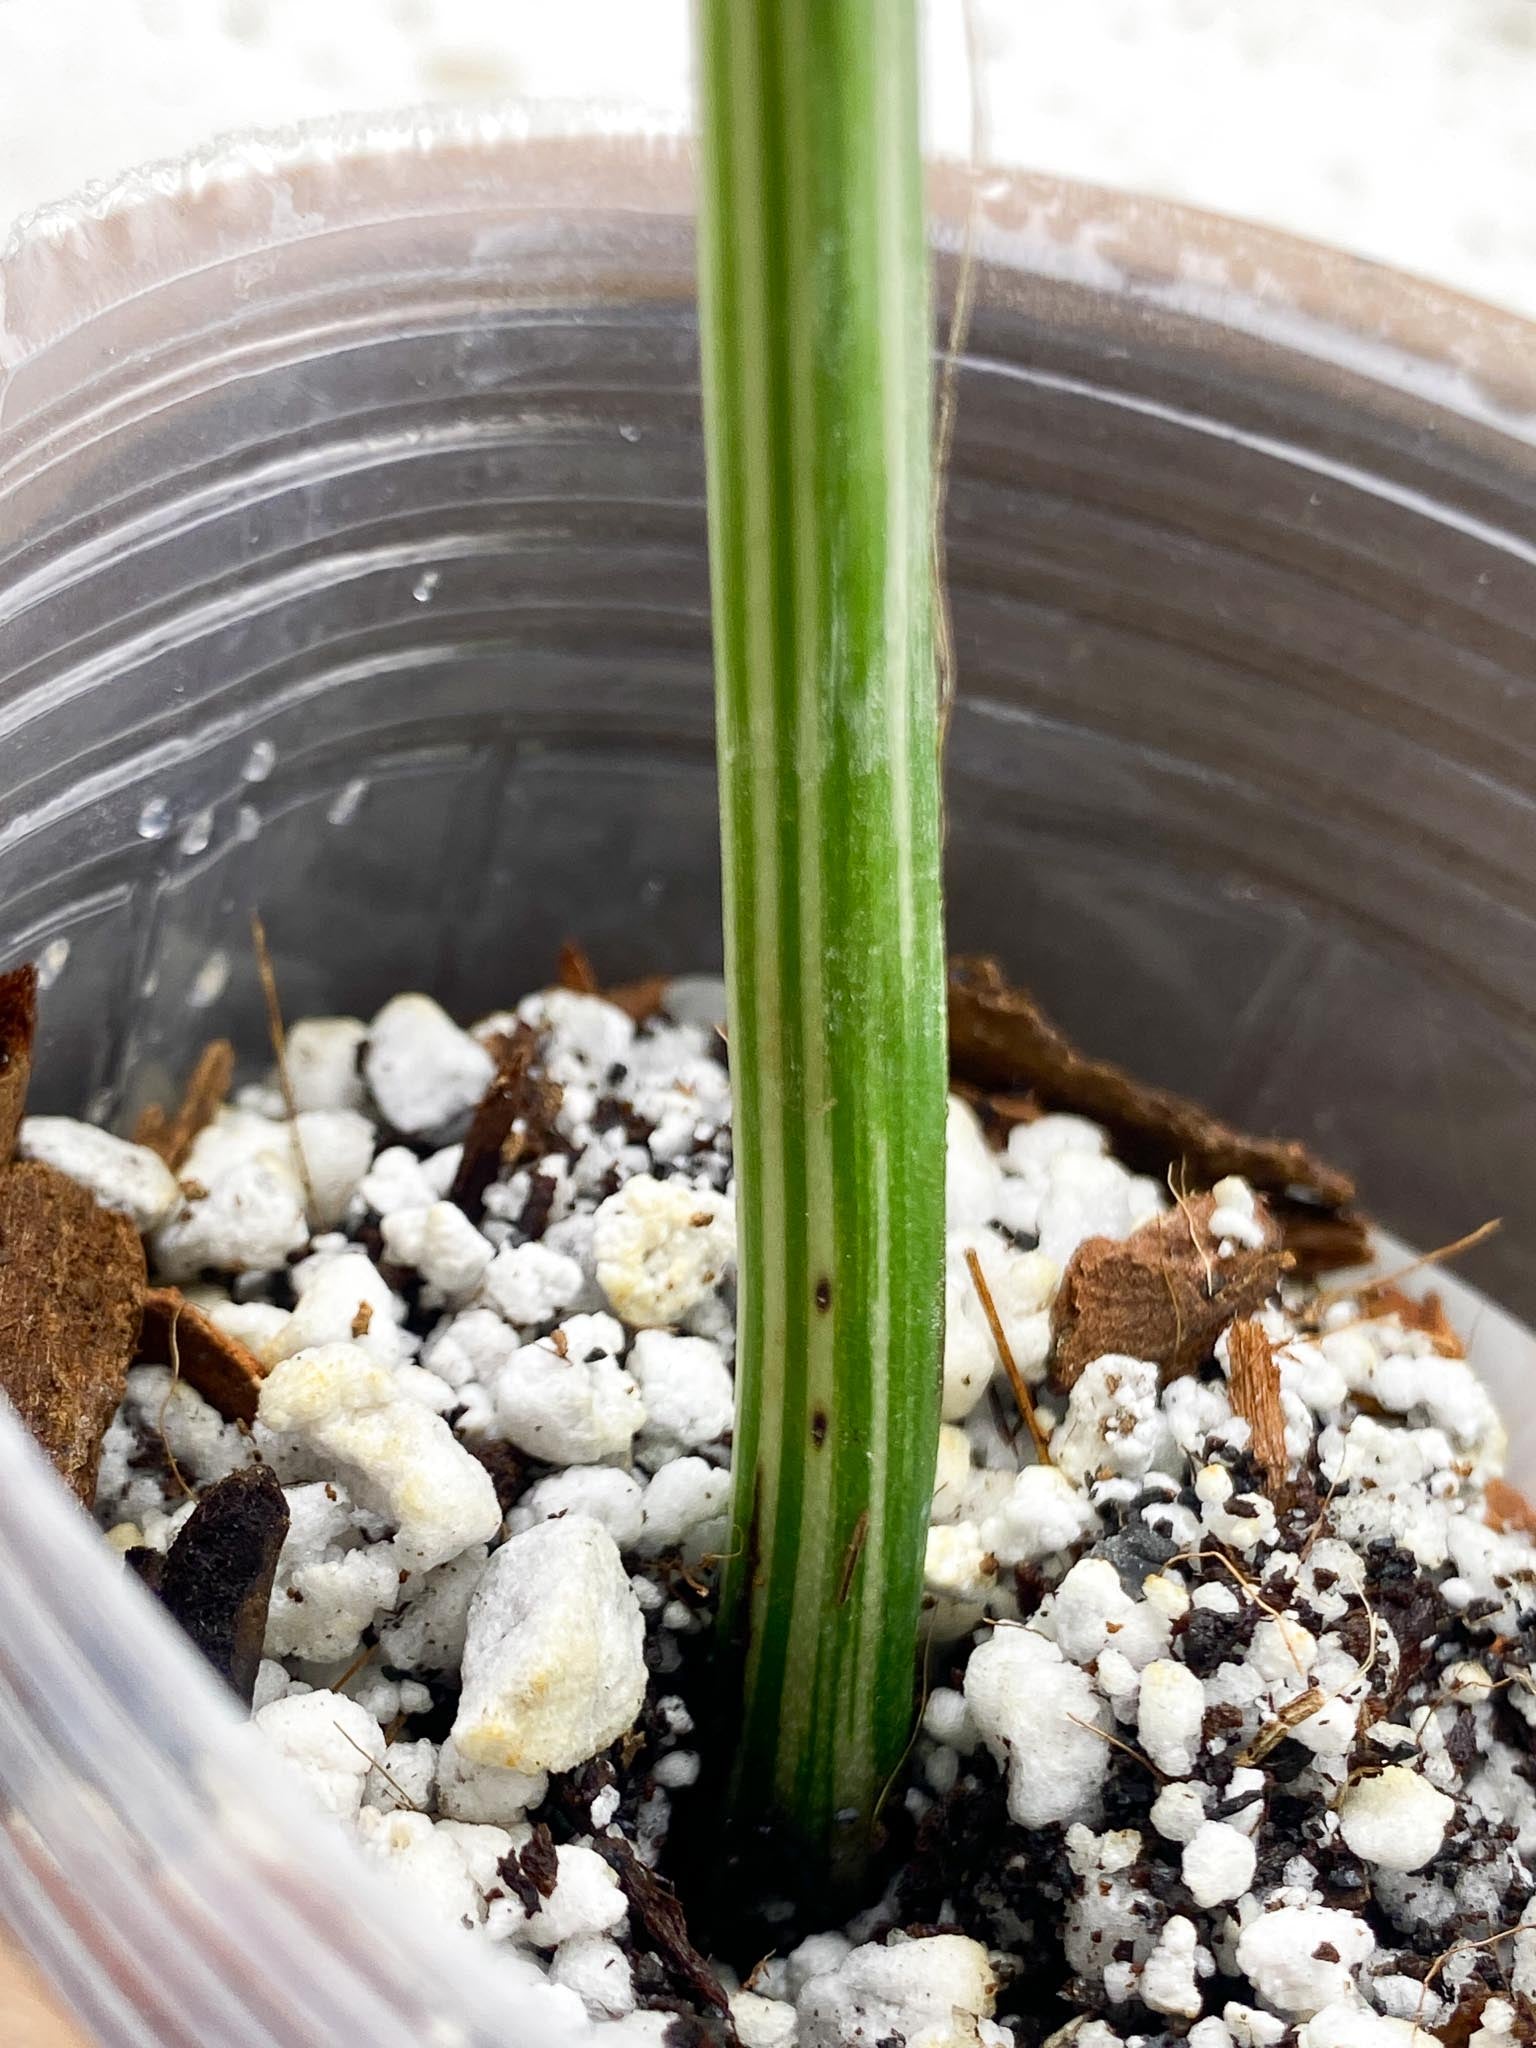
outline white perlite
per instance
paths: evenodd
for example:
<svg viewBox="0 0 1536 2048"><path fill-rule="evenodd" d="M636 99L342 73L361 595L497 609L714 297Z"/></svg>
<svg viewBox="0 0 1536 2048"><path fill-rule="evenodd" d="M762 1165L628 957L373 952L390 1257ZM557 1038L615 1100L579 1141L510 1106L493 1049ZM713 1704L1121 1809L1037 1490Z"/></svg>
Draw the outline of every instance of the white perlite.
<svg viewBox="0 0 1536 2048"><path fill-rule="evenodd" d="M1038 1561L1058 1552L1067 1551L1093 1528L1096 1517L1086 1497L1055 1466L1033 1465L1018 1473L996 1511L980 1522L980 1539L1002 1566Z"/></svg>
<svg viewBox="0 0 1536 2048"><path fill-rule="evenodd" d="M484 1094L495 1071L490 1053L469 1034L461 1030L436 1002L421 993L406 993L392 998L372 1020L364 1063L366 1081L383 1115L396 1130L414 1136L444 1132L464 1118Z"/></svg>
<svg viewBox="0 0 1536 2048"><path fill-rule="evenodd" d="M735 1257L734 1207L726 1197L678 1178L661 1181L648 1174L637 1174L598 1208L592 1233L597 1279L616 1314L636 1329L676 1324L712 1292Z"/></svg>
<svg viewBox="0 0 1536 2048"><path fill-rule="evenodd" d="M607 1530L585 1516L569 1515L514 1535L492 1556L471 1603L463 1665L463 1694L452 1738L469 1761L528 1773L570 1770L625 1734L641 1708L646 1686L643 1619L619 1552Z"/></svg>
<svg viewBox="0 0 1536 2048"><path fill-rule="evenodd" d="M910 2048L972 2048L1001 2038L989 2025L997 1985L984 1947L959 1935L940 1935L853 1948L833 1969L806 1982L797 1999L800 2048L849 2048L850 2042L871 2044L897 2036Z"/></svg>
<svg viewBox="0 0 1536 2048"><path fill-rule="evenodd" d="M1261 1914L1242 1931L1236 1951L1238 1965L1267 2004L1284 2013L1305 2019L1351 1992L1355 1970L1371 1955L1376 1942L1367 1922L1343 1910L1310 1906L1285 1906Z"/></svg>
<svg viewBox="0 0 1536 2048"><path fill-rule="evenodd" d="M341 1819L355 1818L361 1805L365 1781L372 1765L384 1759L384 1736L373 1716L355 1702L324 1689L282 1698L262 1708L254 1717L257 1728L298 1777L314 1805L322 1812Z"/></svg>
<svg viewBox="0 0 1536 2048"><path fill-rule="evenodd" d="M304 1193L289 1128L255 1113L224 1107L195 1138L181 1167L182 1199L153 1234L152 1250L158 1277L174 1281L191 1280L205 1267L227 1272L266 1271L280 1266L309 1239Z"/></svg>
<svg viewBox="0 0 1536 2048"><path fill-rule="evenodd" d="M1088 1364L1071 1390L1066 1419L1051 1439L1051 1457L1069 1480L1080 1485L1102 1470L1135 1476L1146 1474L1167 1436L1167 1425L1159 1411L1159 1373L1156 1364L1112 1353Z"/></svg>
<svg viewBox="0 0 1536 2048"><path fill-rule="evenodd" d="M1194 2018L1200 2014L1203 2003L1197 1982L1198 1945L1195 1925L1186 1917L1177 1914L1168 1919L1143 1967L1140 1983L1141 1998L1152 2010L1179 2017Z"/></svg>
<svg viewBox="0 0 1536 2048"><path fill-rule="evenodd" d="M17 1143L18 1157L46 1163L87 1189L101 1206L127 1215L140 1233L147 1233L163 1222L182 1197L175 1176L156 1153L87 1123L60 1116L28 1116L21 1121Z"/></svg>
<svg viewBox="0 0 1536 2048"><path fill-rule="evenodd" d="M795 2007L786 2002L742 1990L730 1996L729 2005L731 2016L741 2048L794 2048L797 2039L798 2017Z"/></svg>
<svg viewBox="0 0 1536 2048"><path fill-rule="evenodd" d="M531 1774L490 1764L478 1764L465 1757L451 1737L442 1744L436 1759L435 1778L438 1802L443 1814L460 1821L509 1827L519 1823L530 1808L539 1806L546 1794L549 1780L543 1771Z"/></svg>
<svg viewBox="0 0 1536 2048"><path fill-rule="evenodd" d="M1348 1788L1338 1806L1341 1832L1350 1849L1361 1858L1384 1869L1406 1873L1418 1870L1439 1851L1456 1810L1455 1802L1411 1768L1391 1764L1375 1776L1363 1778Z"/></svg>
<svg viewBox="0 0 1536 2048"><path fill-rule="evenodd" d="M580 1299L586 1281L577 1260L541 1244L532 1242L499 1250L487 1268L482 1284L482 1295L508 1322L521 1327L538 1327L561 1316Z"/></svg>
<svg viewBox="0 0 1536 2048"><path fill-rule="evenodd" d="M359 1066L359 1050L367 1036L367 1026L360 1019L349 1017L314 1017L298 1021L286 1032L284 1060L297 1111L358 1110L364 1107L365 1089Z"/></svg>
<svg viewBox="0 0 1536 2048"><path fill-rule="evenodd" d="M1437 2038L1426 2026L1409 2019L1375 2013L1356 2000L1334 2002L1317 2013L1298 2030L1298 2048L1425 2048Z"/></svg>
<svg viewBox="0 0 1536 2048"><path fill-rule="evenodd" d="M574 1936L560 1946L550 1967L550 1981L573 1991L581 1998L590 2017L597 2020L619 2018L635 2010L636 1998L630 1965L618 1944L602 1934ZM750 2048L738 2029L743 2048Z"/></svg>
<svg viewBox="0 0 1536 2048"><path fill-rule="evenodd" d="M716 1442L733 1425L733 1381L717 1345L705 1339L646 1328L636 1338L627 1364L645 1404L647 1432L684 1449Z"/></svg>
<svg viewBox="0 0 1536 2048"><path fill-rule="evenodd" d="M1204 1821L1184 1846L1180 1872L1197 1904L1204 1910L1238 1898L1252 1885L1258 1856L1253 1841L1236 1827L1220 1821Z"/></svg>
<svg viewBox="0 0 1536 2048"><path fill-rule="evenodd" d="M1107 1746L1100 1731L1108 1728L1107 1710L1086 1673L1065 1662L1057 1646L1029 1628L1000 1627L971 1654L965 1673L964 1696L975 1724L999 1765L1008 1768L1008 1808L1013 1821L1030 1828L1090 1819L1105 1774Z"/></svg>
<svg viewBox="0 0 1536 2048"><path fill-rule="evenodd" d="M592 1464L623 1457L646 1420L646 1408L634 1379L616 1361L624 1343L624 1330L608 1315L581 1315L571 1318L548 1337L518 1348L499 1373L494 1387L497 1416L508 1440L533 1456L564 1466Z"/></svg>
<svg viewBox="0 0 1536 2048"><path fill-rule="evenodd" d="M426 1572L474 1544L489 1541L500 1529L502 1517L489 1473L456 1439L444 1420L398 1390L396 1378L353 1344L329 1344L279 1362L261 1386L259 1420L274 1432L293 1434L337 1463L355 1497L396 1524L394 1549L402 1567Z"/></svg>
<svg viewBox="0 0 1536 2048"><path fill-rule="evenodd" d="M362 1253L349 1251L330 1258L306 1260L293 1276L297 1302L292 1312L280 1320L265 1338L254 1332L244 1340L253 1343L261 1359L270 1366L299 1353L330 1344L351 1344L379 1365L390 1366L404 1361L405 1346L396 1316L404 1310L376 1266Z"/></svg>
<svg viewBox="0 0 1536 2048"><path fill-rule="evenodd" d="M406 1207L395 1210L383 1220L382 1233L386 1251L392 1263L413 1268L447 1300L466 1296L478 1286L492 1260L493 1246L454 1203L443 1201L424 1207Z"/></svg>
<svg viewBox="0 0 1536 2048"><path fill-rule="evenodd" d="M1151 1661L1141 1673L1137 1723L1141 1744L1153 1764L1169 1778L1188 1778L1199 1753L1201 1727L1206 1704L1204 1688L1199 1678L1185 1665L1165 1658Z"/></svg>

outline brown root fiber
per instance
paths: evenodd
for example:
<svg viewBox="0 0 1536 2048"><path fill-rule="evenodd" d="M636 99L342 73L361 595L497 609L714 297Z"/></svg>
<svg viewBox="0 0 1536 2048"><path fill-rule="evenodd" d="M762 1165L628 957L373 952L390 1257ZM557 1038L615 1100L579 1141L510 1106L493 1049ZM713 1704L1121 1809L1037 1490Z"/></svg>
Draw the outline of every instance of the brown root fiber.
<svg viewBox="0 0 1536 2048"><path fill-rule="evenodd" d="M235 1471L208 1487L173 1543L159 1575L158 1593L169 1614L246 1706L251 1704L277 1562L288 1530L289 1512L284 1492L271 1468L254 1464Z"/></svg>
<svg viewBox="0 0 1536 2048"><path fill-rule="evenodd" d="M256 1419L257 1403L265 1369L246 1345L217 1326L202 1310L187 1302L177 1287L147 1289L143 1298L143 1315L136 1362L178 1367L178 1376L211 1404L226 1421L250 1424Z"/></svg>
<svg viewBox="0 0 1536 2048"><path fill-rule="evenodd" d="M0 1175L0 1381L24 1421L65 1480L88 1507L92 1504L103 1435L122 1397L138 1336L146 1264L139 1237L128 1218L99 1208L89 1193L52 1167L32 1161L14 1165Z"/></svg>
<svg viewBox="0 0 1536 2048"><path fill-rule="evenodd" d="M1260 1250L1237 1249L1230 1257L1218 1258L1209 1227L1215 1198L1203 1194L1146 1223L1122 1241L1094 1237L1081 1244L1068 1263L1053 1310L1054 1380L1070 1389L1090 1361L1109 1354L1125 1354L1156 1363L1170 1379L1194 1370L1210 1357L1217 1338L1231 1320L1258 1307L1274 1289L1286 1264L1266 1209L1259 1209L1272 1241Z"/></svg>
<svg viewBox="0 0 1536 2048"><path fill-rule="evenodd" d="M1258 1322L1241 1317L1233 1321L1228 1336L1228 1389L1234 1411L1250 1424L1252 1453L1264 1471L1272 1498L1284 1487L1287 1469L1283 1414L1280 1397L1280 1372L1268 1337Z"/></svg>

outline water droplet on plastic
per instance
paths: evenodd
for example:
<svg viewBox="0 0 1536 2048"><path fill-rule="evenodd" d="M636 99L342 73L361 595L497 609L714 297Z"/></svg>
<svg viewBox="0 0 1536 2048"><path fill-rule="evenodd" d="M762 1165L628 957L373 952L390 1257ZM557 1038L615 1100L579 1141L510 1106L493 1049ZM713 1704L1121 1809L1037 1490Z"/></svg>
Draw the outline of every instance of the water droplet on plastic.
<svg viewBox="0 0 1536 2048"><path fill-rule="evenodd" d="M67 963L71 949L71 941L65 937L59 937L48 942L40 951L37 958L37 981L40 989L47 990L55 984Z"/></svg>
<svg viewBox="0 0 1536 2048"><path fill-rule="evenodd" d="M629 443L634 444L640 442L642 435L641 427L630 423L620 424L619 433L622 439Z"/></svg>
<svg viewBox="0 0 1536 2048"><path fill-rule="evenodd" d="M261 814L254 805L242 804L237 811L235 834L236 843L248 843L254 840L261 828Z"/></svg>
<svg viewBox="0 0 1536 2048"><path fill-rule="evenodd" d="M194 814L183 828L178 841L179 852L187 856L194 856L207 849L212 837L214 817L212 808L206 808Z"/></svg>
<svg viewBox="0 0 1536 2048"><path fill-rule="evenodd" d="M425 604L430 602L441 581L441 573L435 569L422 574L412 586L411 594L416 603Z"/></svg>
<svg viewBox="0 0 1536 2048"><path fill-rule="evenodd" d="M189 1007L200 1009L210 1007L222 996L228 983L230 971L230 957L221 947L209 953L192 982L187 995Z"/></svg>
<svg viewBox="0 0 1536 2048"><path fill-rule="evenodd" d="M145 840L154 841L162 839L172 830L173 814L169 801L165 798L156 796L146 801L139 814L136 827L138 836Z"/></svg>
<svg viewBox="0 0 1536 2048"><path fill-rule="evenodd" d="M241 770L242 779L248 783L263 783L271 774L277 758L276 746L269 740L263 739L254 743Z"/></svg>
<svg viewBox="0 0 1536 2048"><path fill-rule="evenodd" d="M336 826L346 825L356 816L369 786L365 778L357 778L347 782L331 801L326 814L329 823Z"/></svg>

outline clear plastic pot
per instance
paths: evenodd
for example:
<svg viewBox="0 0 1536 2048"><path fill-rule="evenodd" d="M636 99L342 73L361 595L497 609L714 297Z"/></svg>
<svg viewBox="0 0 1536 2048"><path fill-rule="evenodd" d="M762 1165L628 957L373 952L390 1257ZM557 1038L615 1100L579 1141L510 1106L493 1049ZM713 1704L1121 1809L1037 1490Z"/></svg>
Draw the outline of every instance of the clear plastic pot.
<svg viewBox="0 0 1536 2048"><path fill-rule="evenodd" d="M0 267L0 961L36 956L47 978L38 1099L119 1120L170 1087L214 1028L263 1047L247 918L263 911L288 1012L359 1011L417 984L468 1014L538 982L570 934L613 976L719 959L707 616L687 166L671 144L531 135L506 120L368 127L242 145L196 165L148 175L33 223ZM980 292L960 386L947 538L961 681L948 758L952 943L997 952L1085 1042L1248 1122L1301 1134L1359 1173L1374 1213L1418 1244L1507 1218L1474 1270L1513 1309L1532 1313L1536 1037L1536 332L1513 319L1341 257L1220 221L1044 180L937 178L934 217L949 252L975 204ZM537 2043L565 2025L544 1999L420 1924L294 1809L213 1687L0 1415L0 1910L106 2044ZM1478 1347L1511 1389L1523 1333L1486 1308Z"/></svg>

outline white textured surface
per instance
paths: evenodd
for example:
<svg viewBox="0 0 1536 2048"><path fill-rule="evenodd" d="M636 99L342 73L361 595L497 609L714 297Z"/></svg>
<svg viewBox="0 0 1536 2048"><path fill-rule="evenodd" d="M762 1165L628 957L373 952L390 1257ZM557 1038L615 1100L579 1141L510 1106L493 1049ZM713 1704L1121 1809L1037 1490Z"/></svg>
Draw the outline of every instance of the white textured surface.
<svg viewBox="0 0 1536 2048"><path fill-rule="evenodd" d="M989 148L999 159L1171 197L1329 240L1536 314L1536 152L1528 110L1536 100L1536 0L1124 0L975 0L984 50ZM531 97L640 102L666 124L682 124L689 103L687 0L325 0L0 0L0 232L15 214L144 159L179 152L231 128L412 103ZM958 0L930 0L930 123L939 147L964 147L967 97Z"/></svg>

